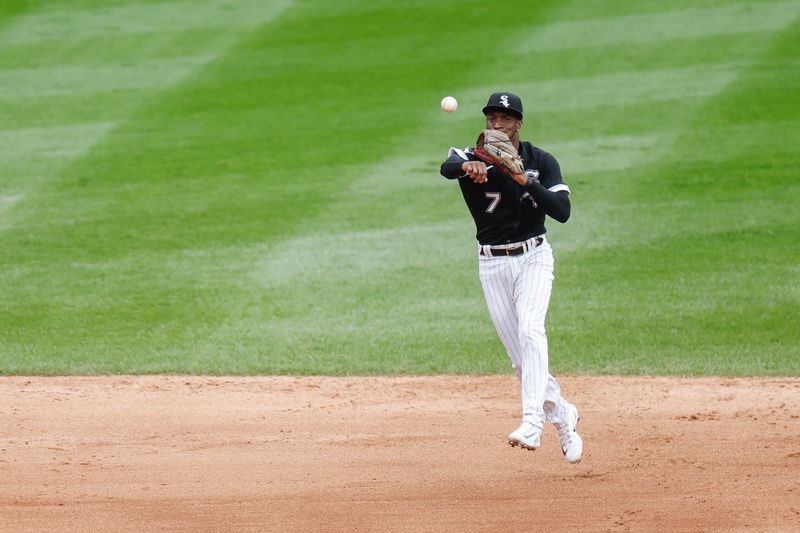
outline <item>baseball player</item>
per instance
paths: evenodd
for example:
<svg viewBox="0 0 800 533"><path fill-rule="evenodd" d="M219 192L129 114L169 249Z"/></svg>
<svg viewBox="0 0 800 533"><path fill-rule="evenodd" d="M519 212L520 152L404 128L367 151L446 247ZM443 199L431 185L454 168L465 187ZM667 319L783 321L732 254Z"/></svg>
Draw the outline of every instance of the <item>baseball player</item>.
<svg viewBox="0 0 800 533"><path fill-rule="evenodd" d="M531 450L538 449L545 420L554 424L558 431L563 454L568 462L577 463L583 455L583 442L577 432L578 410L562 397L559 385L548 370L548 347L545 329L545 320L551 293L554 265L552 250L545 236L545 215L563 223L570 217L570 190L562 179L559 165L554 156L526 141L519 141L519 131L523 124L523 107L520 97L507 91L491 94L483 110L486 128L475 148L450 148L448 157L441 167L441 174L448 179L458 180L463 196L477 228L479 275L490 314L498 335L503 343L521 384L522 422L509 436L509 445ZM483 148L484 136L502 139L514 160L508 164L501 158L491 156L494 146Z"/></svg>

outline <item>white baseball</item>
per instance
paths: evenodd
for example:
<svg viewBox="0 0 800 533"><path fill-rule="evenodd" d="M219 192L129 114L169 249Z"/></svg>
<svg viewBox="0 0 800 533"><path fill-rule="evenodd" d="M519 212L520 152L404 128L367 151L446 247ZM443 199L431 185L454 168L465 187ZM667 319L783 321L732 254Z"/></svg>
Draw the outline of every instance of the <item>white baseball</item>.
<svg viewBox="0 0 800 533"><path fill-rule="evenodd" d="M441 103L441 107L443 111L450 113L456 111L458 105L457 100L451 96L447 96L442 99Z"/></svg>

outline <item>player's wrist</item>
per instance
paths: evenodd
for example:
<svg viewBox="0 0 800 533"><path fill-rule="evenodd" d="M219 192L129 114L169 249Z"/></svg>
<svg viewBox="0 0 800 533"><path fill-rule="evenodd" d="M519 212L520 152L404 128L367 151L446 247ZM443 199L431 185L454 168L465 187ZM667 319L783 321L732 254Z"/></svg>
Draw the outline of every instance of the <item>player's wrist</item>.
<svg viewBox="0 0 800 533"><path fill-rule="evenodd" d="M517 183L523 186L525 186L529 184L528 176L524 173L512 173L511 176Z"/></svg>
<svg viewBox="0 0 800 533"><path fill-rule="evenodd" d="M524 174L525 183L524 186L529 189L535 187L535 185L540 185L540 182L538 178L538 173L534 171L528 170Z"/></svg>
<svg viewBox="0 0 800 533"><path fill-rule="evenodd" d="M526 170L525 173L526 178L529 183L540 183L540 182L538 178L538 172L531 170Z"/></svg>

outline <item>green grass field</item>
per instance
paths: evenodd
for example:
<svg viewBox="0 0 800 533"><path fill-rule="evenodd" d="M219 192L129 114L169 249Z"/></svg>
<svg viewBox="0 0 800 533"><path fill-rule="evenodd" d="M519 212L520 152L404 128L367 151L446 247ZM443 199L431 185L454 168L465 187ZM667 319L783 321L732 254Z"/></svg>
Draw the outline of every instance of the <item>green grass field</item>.
<svg viewBox="0 0 800 533"><path fill-rule="evenodd" d="M800 1L634 0L482 2L467 0L296 0L60 0L13 0L0 6L0 374L187 373L240 374L506 373L511 368L490 322L477 277L473 224L456 185L440 177L437 170L449 147L471 145L484 123L480 109L494 89L520 93L527 111L522 136L556 155L572 192L573 216L565 226L550 220L548 233L556 253L556 278L548 323L553 373L642 374L799 375L800 359ZM452 116L438 110L441 97L456 95L460 109Z"/></svg>

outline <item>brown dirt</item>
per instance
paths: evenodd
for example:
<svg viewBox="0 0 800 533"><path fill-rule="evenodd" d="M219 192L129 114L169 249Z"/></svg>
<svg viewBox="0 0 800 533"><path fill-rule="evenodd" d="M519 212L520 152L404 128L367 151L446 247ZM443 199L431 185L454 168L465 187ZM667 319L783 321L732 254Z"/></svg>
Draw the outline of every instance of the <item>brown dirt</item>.
<svg viewBox="0 0 800 533"><path fill-rule="evenodd" d="M518 392L514 377L406 377L390 378L258 377L246 378L152 376L114 377L0 378L0 531L301 531L494 531L530 529L548 531L797 531L800 521L800 379L717 379L560 377L566 396L580 407L587 452L578 466L564 462L553 427L547 426L541 450L529 452L507 446L505 436L517 424Z"/></svg>

